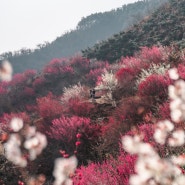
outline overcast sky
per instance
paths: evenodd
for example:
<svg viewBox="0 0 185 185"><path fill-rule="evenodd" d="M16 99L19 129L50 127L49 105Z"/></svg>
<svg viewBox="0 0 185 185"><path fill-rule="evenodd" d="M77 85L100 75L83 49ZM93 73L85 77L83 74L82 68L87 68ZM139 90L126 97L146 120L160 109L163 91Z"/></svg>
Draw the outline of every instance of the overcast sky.
<svg viewBox="0 0 185 185"><path fill-rule="evenodd" d="M9 51L13 51L18 50L22 48L35 48L39 44L46 42L44 41L50 42L52 41L66 32L76 28L76 24L80 21L82 17L85 17L93 13L108 11L120 7L124 4L133 3L139 0L0 0L0 53Z"/></svg>

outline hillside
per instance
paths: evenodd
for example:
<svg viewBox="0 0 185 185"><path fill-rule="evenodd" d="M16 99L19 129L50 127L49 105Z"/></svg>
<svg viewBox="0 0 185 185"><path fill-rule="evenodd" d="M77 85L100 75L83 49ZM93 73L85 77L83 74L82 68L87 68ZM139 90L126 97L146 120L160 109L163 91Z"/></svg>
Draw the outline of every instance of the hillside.
<svg viewBox="0 0 185 185"><path fill-rule="evenodd" d="M39 44L37 48L33 51L28 48L23 48L19 51L13 52L7 52L1 55L4 58L8 59L12 63L15 73L22 72L27 69L36 69L41 70L44 65L54 58L58 58L71 56L75 54L88 47L92 47L96 43L102 40L107 39L114 34L126 29L142 20L146 16L153 12L155 10L163 3L168 0L146 0L144 1L139 1L135 3L122 6L122 7L108 12L92 14L92 15L85 17L79 22L75 30L70 31L57 38L52 43L47 43Z"/></svg>
<svg viewBox="0 0 185 185"><path fill-rule="evenodd" d="M90 58L95 58L99 60L107 60L112 62L121 58L121 56L131 56L143 46L149 46L156 45L160 44L164 46L167 46L174 43L180 46L180 48L185 48L185 1L183 0L175 1L171 0L156 11L150 16L145 18L140 24L136 24L128 30L115 35L107 40L105 40L99 43L94 45L94 46L83 51L83 56Z"/></svg>
<svg viewBox="0 0 185 185"><path fill-rule="evenodd" d="M179 117L184 110L184 105L185 69L185 51L172 47L154 47L150 48L145 47L134 57L123 58L117 65L99 61L94 61L80 57L73 57L69 59L54 59L39 72L28 70L21 74L16 74L10 82L0 82L0 162L0 184L15 185L27 185L44 184L53 185L54 180L62 182L73 179L73 185L101 184L134 185L136 183L130 183L129 178L135 174L134 167L139 163L135 162L141 158L148 171L152 170L152 184L164 184L158 182L164 179L176 181L177 177L174 173L175 163L166 159L170 155L179 155L184 152L184 147L179 147L185 142L184 124L184 117ZM177 106L178 115L170 118L170 111L172 98L176 97L178 101L173 103L173 107ZM121 144L121 139L124 135L128 140L124 151ZM170 138L173 146L178 146L173 149L165 143L166 137ZM91 98L89 92L93 87L95 91L95 98ZM183 170L178 166L178 175L184 177ZM179 82L171 78L169 74L171 68L174 76ZM168 99L168 88L169 84L173 91ZM159 136L152 138L157 128ZM148 173L138 168L138 174ZM70 167L78 170L69 174ZM171 167L165 172L166 164ZM178 71L179 77L174 71L174 67ZM182 183L177 185L184 185L185 179L183 178ZM144 147L140 152L139 148L140 145ZM170 134L170 128L174 133ZM158 121L160 125L156 126ZM158 171L162 168L162 172ZM67 174L64 179L62 177ZM154 179L157 183L153 183ZM0 75L3 75L1 70Z"/></svg>

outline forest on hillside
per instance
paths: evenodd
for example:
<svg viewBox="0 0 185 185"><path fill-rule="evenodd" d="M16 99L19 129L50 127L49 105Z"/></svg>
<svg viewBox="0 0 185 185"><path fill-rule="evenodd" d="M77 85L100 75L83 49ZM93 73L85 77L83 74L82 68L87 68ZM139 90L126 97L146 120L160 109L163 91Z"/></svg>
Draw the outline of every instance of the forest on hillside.
<svg viewBox="0 0 185 185"><path fill-rule="evenodd" d="M185 27L185 1L183 0L175 1L171 0L166 3L158 9L150 16L146 18L139 24L137 24L130 28L129 30L118 33L108 39L96 44L92 47L86 48L88 49L83 50L83 56L90 58L95 58L99 60L107 60L111 62L118 60L123 56L132 56L135 52L140 50L144 46L150 47L153 45L159 45L168 46L173 43L177 45L181 48L185 48L185 33L184 35Z"/></svg>
<svg viewBox="0 0 185 185"><path fill-rule="evenodd" d="M128 5L124 5L120 8L108 12L100 13L96 13L89 16L85 17L80 21L75 29L67 32L62 35L52 42L50 43L47 42L39 44L33 51L28 48L23 48L19 51L2 53L1 57L10 61L14 69L14 73L24 72L27 69L32 69L41 70L48 62L54 58L68 57L77 54L81 53L81 50L85 49L94 45L94 44L106 39L107 39L114 34L126 29L142 20L146 16L147 16L153 12L162 4L168 0L147 0L143 1L139 1Z"/></svg>

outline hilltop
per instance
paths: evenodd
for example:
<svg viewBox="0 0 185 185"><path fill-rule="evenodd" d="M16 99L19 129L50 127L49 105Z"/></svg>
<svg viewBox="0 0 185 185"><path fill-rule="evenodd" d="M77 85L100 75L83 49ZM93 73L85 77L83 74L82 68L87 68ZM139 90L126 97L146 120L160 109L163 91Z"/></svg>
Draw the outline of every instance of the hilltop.
<svg viewBox="0 0 185 185"><path fill-rule="evenodd" d="M131 56L142 47L145 46L159 45L168 46L173 43L173 44L177 44L180 48L185 48L185 1L183 0L175 1L171 0L165 3L164 5L154 12L151 16L145 17L145 19L138 24L136 24L131 28L118 34L116 34L112 37L99 43L94 45L94 46L83 51L83 56L90 58L95 58L99 60L107 60L111 62L115 61L121 58L121 56Z"/></svg>

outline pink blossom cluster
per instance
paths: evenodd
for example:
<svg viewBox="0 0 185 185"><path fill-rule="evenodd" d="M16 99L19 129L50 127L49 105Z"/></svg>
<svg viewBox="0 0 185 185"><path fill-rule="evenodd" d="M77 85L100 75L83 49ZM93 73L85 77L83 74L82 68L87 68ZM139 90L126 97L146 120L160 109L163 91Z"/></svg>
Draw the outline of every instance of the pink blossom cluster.
<svg viewBox="0 0 185 185"><path fill-rule="evenodd" d="M73 67L72 67L67 64L67 62L68 64L67 59L63 58L65 59L53 59L49 64L44 67L43 72L46 74L51 74L56 75L70 73L68 74L73 74L74 70L73 71Z"/></svg>
<svg viewBox="0 0 185 185"><path fill-rule="evenodd" d="M7 93L7 87L4 87L4 82L1 82L0 87L0 95L6 95ZM6 82L5 81L5 83L6 83Z"/></svg>
<svg viewBox="0 0 185 185"><path fill-rule="evenodd" d="M163 52L162 54L162 49L159 47L154 46L150 48L146 47L142 47L140 56L142 59L143 60L146 62L152 62L156 64L161 62L162 56Z"/></svg>
<svg viewBox="0 0 185 185"><path fill-rule="evenodd" d="M24 86L25 86L25 83L28 83L32 77L33 78L36 74L36 71L34 70L27 70L23 73L18 73L13 76L13 78L9 84L11 86L18 86L16 85L21 86L19 85Z"/></svg>

